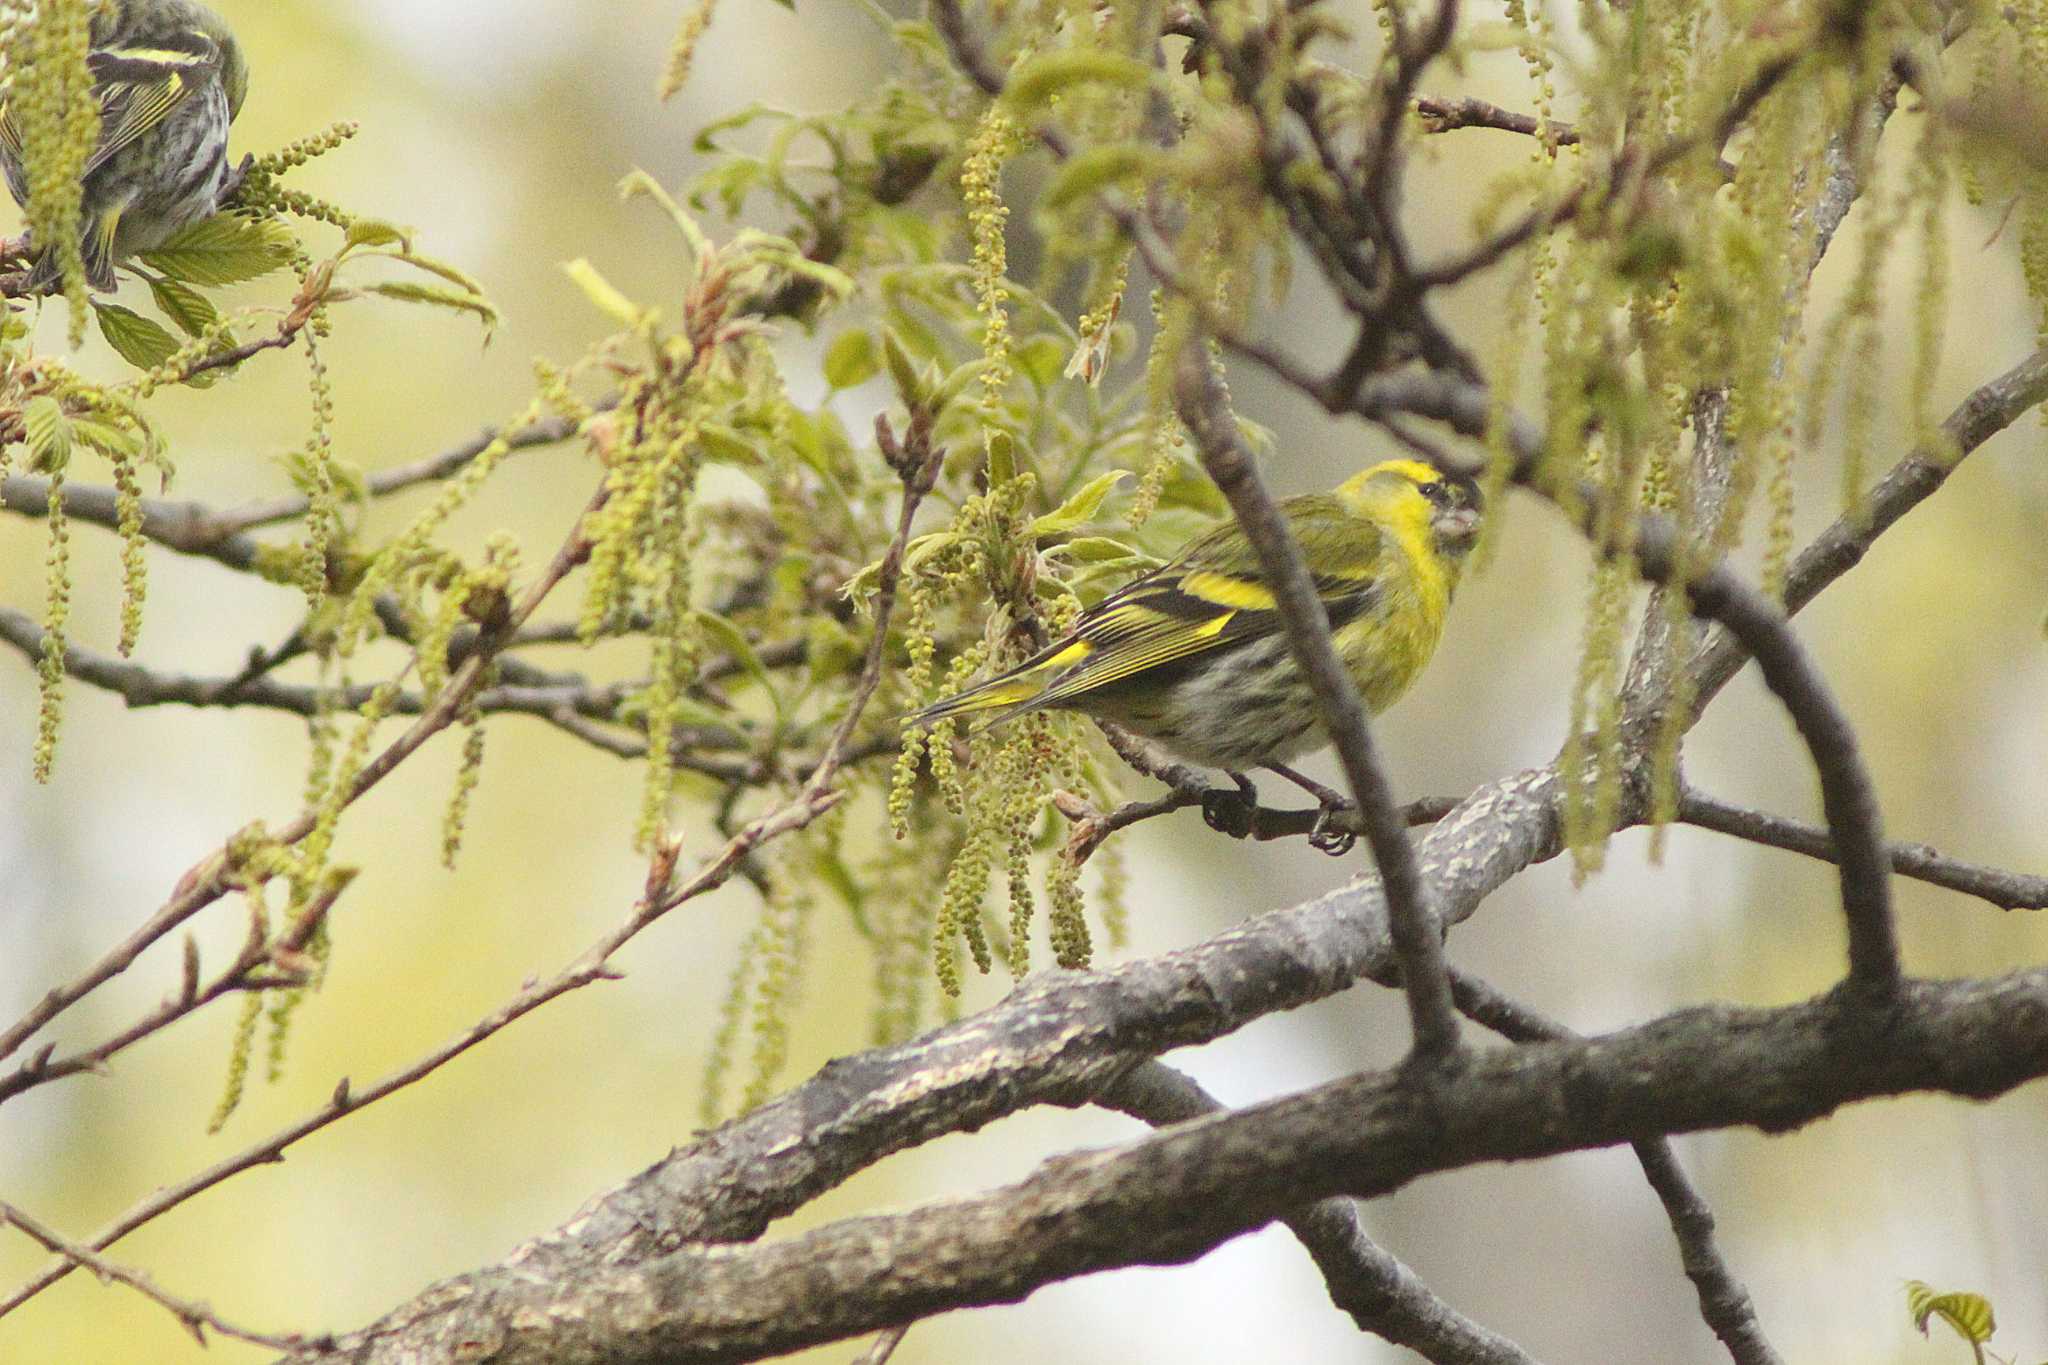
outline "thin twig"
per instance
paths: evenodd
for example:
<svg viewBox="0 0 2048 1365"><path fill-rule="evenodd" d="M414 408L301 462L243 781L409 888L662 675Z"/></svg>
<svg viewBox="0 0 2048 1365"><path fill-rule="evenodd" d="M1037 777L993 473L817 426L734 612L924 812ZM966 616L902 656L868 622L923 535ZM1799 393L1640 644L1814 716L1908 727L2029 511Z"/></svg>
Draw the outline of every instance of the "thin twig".
<svg viewBox="0 0 2048 1365"><path fill-rule="evenodd" d="M95 1236L92 1249L99 1250L204 1190L254 1166L279 1159L285 1148L352 1112L419 1081L520 1018L567 992L619 974L609 963L615 954L648 926L677 907L723 885L760 845L806 826L837 804L842 795L829 784L848 757L851 735L881 676L888 622L917 505L934 484L944 452L930 447L930 423L913 418L910 435L896 462L905 484L904 506L878 581L875 631L855 699L801 792L741 829L686 882L671 885L679 847L665 843L654 856L643 897L627 919L552 978L526 986L507 1003L451 1041L357 1093L344 1081L324 1108L184 1182L156 1192ZM1 1317L69 1273L68 1262L50 1267L0 1303ZM539 606L538 585L525 596L500 634L506 637ZM886 451L895 446L884 425L877 426ZM463 667L479 665L487 651ZM579 531L564 554L579 542Z"/></svg>
<svg viewBox="0 0 2048 1365"><path fill-rule="evenodd" d="M421 484L450 478L500 440L511 452L556 443L575 435L582 423L579 418L555 415L509 431L489 427L471 439L430 456L372 473L365 481L370 498L380 498ZM203 530L194 534L225 536L305 516L311 507L308 497L295 494L247 502L212 512L199 524ZM620 400L613 395L593 405L594 413L610 412Z"/></svg>
<svg viewBox="0 0 2048 1365"><path fill-rule="evenodd" d="M1842 709L1790 627L1785 612L1720 560L1696 568L1699 552L1685 547L1673 522L1648 511L1622 527L1603 526L1596 514L1599 499L1591 489L1552 487L1542 473L1543 440L1532 423L1510 411L1502 423L1516 459L1512 480L1548 499L1575 522L1602 556L1630 552L1635 571L1648 582L1685 585L1693 613L1725 626L1757 660L1765 681L1789 712L1813 760L1830 829L1842 855L1838 864L1842 906L1847 923L1851 982L1876 998L1893 994L1902 980L1879 807L1856 737ZM1485 386L1440 373L1376 377L1340 406L1372 421L1397 411L1445 422L1467 438L1487 439L1499 415ZM1311 390L1333 404L1338 396Z"/></svg>
<svg viewBox="0 0 2048 1365"><path fill-rule="evenodd" d="M1984 900L2002 909L2048 909L2048 878L1951 859L1924 843L1888 843L1889 865L1899 874ZM1829 831L1798 821L1721 801L1688 787L1680 791L1676 815L1679 822L1828 862L1837 861Z"/></svg>
<svg viewBox="0 0 2048 1365"><path fill-rule="evenodd" d="M1632 1146L1649 1184L1663 1205L1679 1247L1684 1271L1695 1287L1702 1316L1727 1349L1735 1365L1781 1365L1780 1358L1763 1333L1750 1296L1718 1250L1713 1214L1678 1162L1669 1139L1658 1138L1635 1141ZM1575 1032L1506 997L1478 978L1453 970L1453 985L1461 1011L1478 1023L1517 1043L1580 1039Z"/></svg>
<svg viewBox="0 0 2048 1365"><path fill-rule="evenodd" d="M313 1340L300 1333L268 1334L241 1327L221 1318L205 1303L179 1298L160 1288L144 1273L100 1257L94 1250L76 1244L13 1205L0 1200L0 1226L11 1224L48 1250L95 1273L103 1281L123 1284L168 1310L202 1347L209 1344L204 1333L209 1329L221 1336L278 1351L291 1351L330 1340L327 1336Z"/></svg>
<svg viewBox="0 0 2048 1365"><path fill-rule="evenodd" d="M904 487L897 528L879 566L873 611L874 625L862 671L845 714L826 746L806 788L820 794L829 786L841 763L848 743L880 681L885 663L888 628L896 599L904 559L918 507L934 486L943 463L944 450L931 445L933 415L919 408L912 412L906 437L899 445L885 414L876 414L875 425L878 445L886 461L896 470Z"/></svg>
<svg viewBox="0 0 2048 1365"><path fill-rule="evenodd" d="M1204 343L1197 337L1178 359L1176 392L1179 415L1198 447L1204 468L1231 505L1256 554L1266 582L1274 593L1295 659L1312 687L1324 724L1337 749L1382 880L1394 947L1401 964L1417 1059L1429 1064L1444 1060L1458 1051L1458 1023L1448 984L1441 934L1403 818L1372 741L1366 710L1331 641L1327 613L1317 595L1301 551L1246 451Z"/></svg>
<svg viewBox="0 0 2048 1365"><path fill-rule="evenodd" d="M909 1331L911 1325L906 1323L883 1330L854 1364L856 1365L886 1365Z"/></svg>
<svg viewBox="0 0 2048 1365"><path fill-rule="evenodd" d="M1462 1365L1534 1365L1533 1359L1518 1346L1468 1318L1433 1292L1412 1269L1374 1241L1364 1229L1359 1202L1336 1195L1287 1214L1283 1220L1317 1263L1334 1304L1362 1328L1435 1361L1455 1361ZM1154 1059L1125 1072L1094 1098L1096 1103L1160 1128L1227 1109L1189 1075Z"/></svg>
<svg viewBox="0 0 2048 1365"><path fill-rule="evenodd" d="M1580 139L1577 129L1571 124L1522 114L1474 97L1444 97L1423 96L1413 99L1413 107L1423 120L1426 131L1436 133L1474 127L1508 131L1536 137L1554 146L1576 145Z"/></svg>
<svg viewBox="0 0 2048 1365"><path fill-rule="evenodd" d="M500 642L532 615L546 597L589 552L583 522L590 511L601 505L606 493L601 485L548 566L510 610L500 630L452 673L439 696L410 727L355 774L342 800L343 806L351 805L430 739L455 721L478 691ZM171 898L136 930L79 977L46 993L17 1023L0 1035L0 1057L5 1057L70 1005L127 968L144 950L230 890L231 841L187 870ZM304 839L318 824L318 813L308 810L272 836L283 847Z"/></svg>

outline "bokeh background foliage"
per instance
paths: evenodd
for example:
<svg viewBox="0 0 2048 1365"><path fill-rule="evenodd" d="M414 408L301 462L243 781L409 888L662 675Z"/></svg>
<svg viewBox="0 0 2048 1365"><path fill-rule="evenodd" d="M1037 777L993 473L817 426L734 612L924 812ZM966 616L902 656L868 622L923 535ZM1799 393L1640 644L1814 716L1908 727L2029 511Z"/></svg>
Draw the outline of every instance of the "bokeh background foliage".
<svg viewBox="0 0 2048 1365"><path fill-rule="evenodd" d="M282 915L354 868L277 1076L207 1137L237 1026L232 1005L0 1113L0 1190L75 1230L456 1031L617 922L639 894L644 851L671 830L688 865L802 776L845 706L867 636L861 602L901 490L867 432L874 413L925 409L948 458L912 554L892 667L854 743L853 797L627 949L625 981L575 993L440 1075L128 1239L121 1255L240 1320L298 1328L352 1323L564 1216L581 1198L791 1072L1001 992L1035 935L1038 959L1164 948L1330 884L1334 866L1297 843L1228 843L1185 812L1112 838L1077 889L1049 793L1149 792L1078 725L1035 720L898 761L888 717L1028 643L1220 510L1169 421L1160 352L1204 310L1334 364L1352 337L1260 195L1228 72L1161 78L1148 65L1150 8L1006 7L979 15L1012 89L993 107L955 73L922 16L846 5L442 4L222 6L256 72L235 148L276 149L346 118L361 130L286 182L404 236L303 221L302 271L346 249L459 263L455 281L500 311L495 344L405 298L318 299L317 346L255 356L206 390L154 385L137 399L186 496L220 508L302 491L310 514L277 532L269 577L149 550L147 607L128 615L118 540L86 527L69 535L69 638L110 655L127 628L152 669L232 677L255 645L307 641L282 678L432 691L446 679L362 607L387 590L428 645L483 620L538 572L601 477L610 491L588 567L552 605L562 640L521 656L611 689L590 730L676 758L636 763L529 716L491 716L437 741L277 870ZM2048 61L2048 17L2033 7L1637 5L1473 11L1426 93L1473 95L1569 124L1576 141L1472 129L1423 134L1400 209L1413 239L1448 251L1560 194L1624 127L1688 139L1779 51L1809 53L1725 149L1706 141L1443 299L1444 327L1546 422L1558 468L1599 478L1612 507L1685 504L1692 393L1727 376L1736 462L1720 537L1771 582L1785 552L2039 336L2048 247L2039 104L2023 74ZM1893 830L1992 863L2039 866L2048 757L2040 625L2048 564L2039 426L2003 435L1801 624L1862 731ZM1941 1359L1897 1307L1905 1277L1986 1290L2012 1343L2044 1342L2041 1099L2026 1094L1987 1112L1915 1101L1772 1141L1722 1134L1683 1143L1774 1336L1794 1358ZM0 676L0 992L18 1008L114 938L229 830L323 805L372 733L343 714L307 722L257 710L139 710L73 682L49 783L32 785L37 675L17 658ZM1458 960L1587 1029L1695 998L1789 1001L1833 979L1838 937L1827 870L1673 830L1657 866L1641 833L1601 842L1608 784L1573 809L1579 870L1536 868L1457 935ZM1461 1308L1562 1359L1715 1359L1648 1194L1598 1153L1529 1170L1462 1172L1375 1205L1375 1228ZM1590 733L1574 760L1597 775L1632 592L1551 518L1509 511L1424 688L1381 727L1403 792L1458 793ZM1331 1313L1297 1248L1268 1232L1177 1272L1126 1272L918 1329L898 1358L1377 1358ZM1398 1055L1398 1009L1351 997L1251 1028L1188 1063L1236 1102ZM1014 1175L1047 1149L1122 1132L1114 1119L1039 1112L890 1161L806 1211L805 1220ZM196 1350L158 1308L77 1275L0 1324L0 1355L38 1360L180 1359ZM1740 683L1687 743L1688 775L1717 793L1799 812L1812 797L1778 714ZM1237 363L1232 388L1285 492L1331 484L1380 448ZM1927 973L1990 971L2041 955L2040 929L1908 884L1900 889L1909 962ZM1147 187L1186 216L1198 294L1156 296L1101 210ZM1384 14L1318 5L1287 30L1334 110L1381 53ZM512 419L585 433L472 461L460 481L359 502L358 482ZM110 392L137 372L53 305L8 347L9 383L35 385L59 362ZM41 615L50 526L0 514L0 605ZM1819 195L1837 158L1866 188L1808 292ZM93 996L76 1017L103 1032L162 994L146 970ZM307 285L285 271L227 290L223 308L290 309ZM1905 50L1921 69L1882 132L1857 115ZM245 926L229 913L196 925L208 960L230 956ZM1081 150L1056 165L1031 132L1050 118ZM8 1284L43 1262L19 1237L0 1243ZM70 478L110 483L103 449L78 448ZM1955 116L1929 117L1921 83L1939 80ZM1588 1313L1586 1285L1635 1312Z"/></svg>

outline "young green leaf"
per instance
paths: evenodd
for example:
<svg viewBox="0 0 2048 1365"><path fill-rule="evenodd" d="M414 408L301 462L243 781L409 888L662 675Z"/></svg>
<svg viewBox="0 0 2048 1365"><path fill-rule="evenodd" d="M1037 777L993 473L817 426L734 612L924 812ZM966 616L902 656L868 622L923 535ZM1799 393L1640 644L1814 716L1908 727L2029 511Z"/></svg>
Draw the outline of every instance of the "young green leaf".
<svg viewBox="0 0 2048 1365"><path fill-rule="evenodd" d="M774 696L769 674L758 653L741 629L727 618L708 611L699 610L691 612L691 618L704 632L711 642L732 656L736 663Z"/></svg>
<svg viewBox="0 0 2048 1365"><path fill-rule="evenodd" d="M1909 1312L1914 1325L1924 1336L1928 1334L1930 1320L1938 1318L1971 1345L1979 1362L1985 1358L1981 1348L1995 1333L1995 1319L1990 1302L1981 1295L1967 1292L1940 1293L1924 1282L1910 1279L1906 1285Z"/></svg>
<svg viewBox="0 0 2048 1365"><path fill-rule="evenodd" d="M185 227L139 259L157 272L192 285L219 287L258 278L290 263L298 247L295 238L281 222L273 219L255 219L224 212Z"/></svg>
<svg viewBox="0 0 2048 1365"><path fill-rule="evenodd" d="M1131 476L1124 470L1112 470L1095 478L1078 490L1057 509L1038 518L1032 523L1032 533L1036 538L1067 532L1093 519L1109 493L1119 481Z"/></svg>
<svg viewBox="0 0 2048 1365"><path fill-rule="evenodd" d="M148 276L146 279L157 307L176 325L189 336L197 337L219 320L219 313L210 300L186 283L167 277Z"/></svg>
<svg viewBox="0 0 2048 1365"><path fill-rule="evenodd" d="M488 300L477 294L414 281L389 281L369 285L369 292L393 299L471 313L479 319L485 328L486 342L498 321L498 313Z"/></svg>
<svg viewBox="0 0 2048 1365"><path fill-rule="evenodd" d="M43 473L53 473L68 463L72 442L71 426L57 399L44 393L32 399L23 407L22 418L30 468Z"/></svg>
<svg viewBox="0 0 2048 1365"><path fill-rule="evenodd" d="M142 369L152 369L161 364L180 349L180 343L169 331L154 321L120 305L95 301L93 305L103 337L113 349L132 365Z"/></svg>

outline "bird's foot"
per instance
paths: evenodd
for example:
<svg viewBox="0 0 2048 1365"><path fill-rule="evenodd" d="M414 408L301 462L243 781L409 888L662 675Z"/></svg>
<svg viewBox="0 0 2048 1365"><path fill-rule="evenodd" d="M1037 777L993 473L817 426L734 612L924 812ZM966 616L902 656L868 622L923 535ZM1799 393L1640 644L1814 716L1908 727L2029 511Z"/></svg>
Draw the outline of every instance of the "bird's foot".
<svg viewBox="0 0 2048 1365"><path fill-rule="evenodd" d="M1242 839L1250 834L1258 801L1257 789L1244 774L1233 772L1228 774L1236 785L1236 790L1213 788L1204 792L1201 803L1205 822L1212 828L1233 838Z"/></svg>
<svg viewBox="0 0 2048 1365"><path fill-rule="evenodd" d="M1355 809L1350 802L1340 797L1335 804L1325 804L1320 806L1316 820L1308 836L1309 846L1331 856L1341 856L1350 851L1358 837L1351 830L1336 825L1334 821L1342 817L1348 817Z"/></svg>
<svg viewBox="0 0 2048 1365"><path fill-rule="evenodd" d="M1355 845L1358 835L1335 822L1347 818L1356 810L1356 806L1339 792L1284 765L1270 763L1269 769L1316 798L1319 808L1317 818L1308 836L1311 847L1332 856L1342 856Z"/></svg>

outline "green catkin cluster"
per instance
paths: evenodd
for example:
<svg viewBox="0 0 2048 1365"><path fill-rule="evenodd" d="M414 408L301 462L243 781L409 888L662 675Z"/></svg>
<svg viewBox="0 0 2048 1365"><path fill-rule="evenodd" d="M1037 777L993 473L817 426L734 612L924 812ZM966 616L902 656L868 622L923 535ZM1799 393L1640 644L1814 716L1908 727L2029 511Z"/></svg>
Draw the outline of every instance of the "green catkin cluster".
<svg viewBox="0 0 2048 1365"><path fill-rule="evenodd" d="M1001 198L1001 173L1020 137L1012 119L997 105L985 109L967 146L961 172L961 186L972 247L970 266L982 329L982 351L987 363L979 379L982 391L985 435L994 432L993 418L1013 374L1008 298L1006 230L1009 210Z"/></svg>
<svg viewBox="0 0 2048 1365"><path fill-rule="evenodd" d="M1144 425L1145 454L1142 476L1125 518L1132 527L1142 526L1156 508L1169 476L1186 441L1173 400L1174 364L1190 338L1195 321L1193 305L1185 299L1168 299L1162 290L1155 289L1150 297L1155 331L1145 364L1144 383L1145 410Z"/></svg>
<svg viewBox="0 0 2048 1365"><path fill-rule="evenodd" d="M317 611L325 601L329 588L328 560L331 553L342 543L344 534L333 468L333 443L334 397L332 384L318 340L319 328L309 328L305 338L313 423L302 455L308 505L304 520L306 539L301 548L302 559L298 579L310 611ZM316 316L326 313L324 308L316 310Z"/></svg>
<svg viewBox="0 0 2048 1365"><path fill-rule="evenodd" d="M63 294L70 305L69 342L74 349L83 342L89 294L80 242L82 218L82 170L97 144L99 120L89 65L91 5L88 0L38 0L35 19L11 32L7 61L12 80L7 107L20 136L20 155L27 172L28 203L24 212L31 239L44 249L56 251Z"/></svg>
<svg viewBox="0 0 2048 1365"><path fill-rule="evenodd" d="M339 147L360 132L360 125L353 121L338 121L316 134L295 140L279 150L255 158L233 203L236 209L297 216L348 231L356 221L356 216L324 199L279 183L282 176Z"/></svg>
<svg viewBox="0 0 2048 1365"><path fill-rule="evenodd" d="M66 633L71 603L69 522L63 506L64 468L60 465L50 470L47 505L46 558L45 564L46 588L42 651L37 663L39 698L37 732L32 751L32 772L38 782L48 782L52 773L61 720L65 673Z"/></svg>

